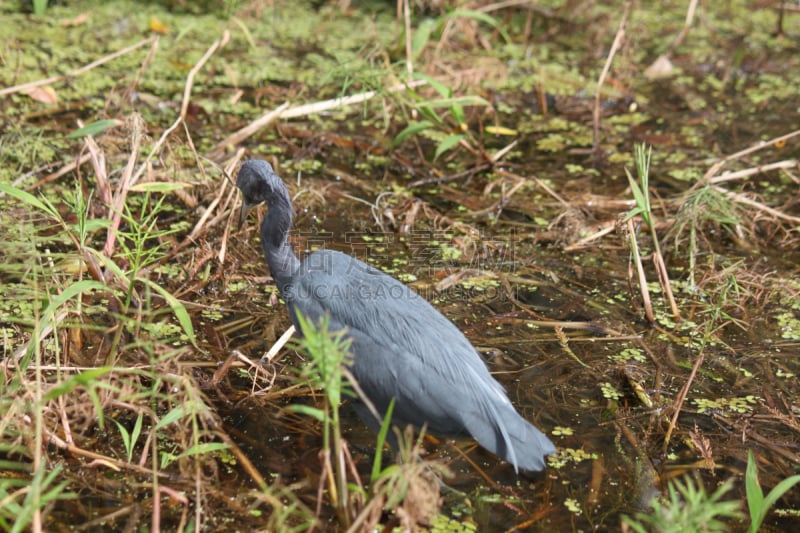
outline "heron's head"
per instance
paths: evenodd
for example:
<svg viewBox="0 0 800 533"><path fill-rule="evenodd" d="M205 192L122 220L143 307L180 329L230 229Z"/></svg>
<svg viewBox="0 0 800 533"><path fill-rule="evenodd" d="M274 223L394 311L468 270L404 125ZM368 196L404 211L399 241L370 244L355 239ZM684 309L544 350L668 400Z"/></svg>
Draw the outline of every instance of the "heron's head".
<svg viewBox="0 0 800 533"><path fill-rule="evenodd" d="M272 167L268 162L254 158L243 163L237 178L237 185L242 194L242 208L240 214L240 228L244 222L249 211L254 207L265 202L270 206L276 201L287 195L285 187L282 180L274 171Z"/></svg>

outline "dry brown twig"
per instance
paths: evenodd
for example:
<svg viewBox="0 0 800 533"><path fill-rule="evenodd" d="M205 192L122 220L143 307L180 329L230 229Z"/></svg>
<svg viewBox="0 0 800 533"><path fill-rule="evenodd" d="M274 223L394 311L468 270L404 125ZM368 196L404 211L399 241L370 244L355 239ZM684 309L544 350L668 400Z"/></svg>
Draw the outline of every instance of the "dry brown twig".
<svg viewBox="0 0 800 533"><path fill-rule="evenodd" d="M109 207L109 218L111 222L107 233L107 237L103 252L106 257L112 257L126 199L131 186L134 185L133 172L141 145L144 128L144 124L140 115L133 113L128 120L131 139L130 144L130 152L127 164L120 179L118 188ZM98 189L103 183L107 187L108 182L104 167L99 160L96 166ZM92 146L93 140L87 140L87 146Z"/></svg>
<svg viewBox="0 0 800 533"><path fill-rule="evenodd" d="M222 154L223 151L229 146L235 146L255 133L279 118L284 111L289 107L289 101L263 115L251 123L235 132L217 144L207 155L212 158Z"/></svg>
<svg viewBox="0 0 800 533"><path fill-rule="evenodd" d="M138 85L142 77L151 63L158 49L159 39L155 39L151 48L141 66L136 76L123 93L122 98L122 102L128 102L135 89Z"/></svg>
<svg viewBox="0 0 800 533"><path fill-rule="evenodd" d="M240 463L242 467L256 484L259 488L263 489L269 486L256 467L252 463L249 458L225 431L223 431L219 428L214 428L216 433L224 443L228 445L230 450Z"/></svg>
<svg viewBox="0 0 800 533"><path fill-rule="evenodd" d="M745 178L771 170L783 170L787 172L791 169L797 168L800 164L797 160L791 159L754 167L735 172L727 172L719 174L720 170L728 163L753 153L785 142L800 135L800 129L791 132L771 139L767 141L757 143L745 149L725 157L710 167L701 180L696 183L689 192L693 191L706 186L712 186L714 190L737 202L762 211L772 216L795 224L800 222L800 218L788 215L754 200L743 194L732 192L716 184Z"/></svg>
<svg viewBox="0 0 800 533"><path fill-rule="evenodd" d="M222 172L223 178L217 195L205 210L189 234L164 257L161 261L167 261L171 259L188 246L195 243L206 227L216 227L223 218L228 218L223 235L223 239L217 257L220 262L224 263L227 250L227 243L230 233L231 224L236 215L234 211L227 209L237 196L236 187L227 188L231 182L229 176L244 154L244 149L240 148L230 160ZM222 204L215 217L211 218L220 204Z"/></svg>
<svg viewBox="0 0 800 533"><path fill-rule="evenodd" d="M413 66L411 28L410 0L401 0L402 4L405 39L406 67L407 79L406 81L410 83L412 81L414 69Z"/></svg>
<svg viewBox="0 0 800 533"><path fill-rule="evenodd" d="M262 363L265 362L272 362L275 357L279 352L285 345L294 334L296 331L294 325L290 326L261 359Z"/></svg>
<svg viewBox="0 0 800 533"><path fill-rule="evenodd" d="M289 102L284 103L278 107L271 110L221 141L206 155L212 159L219 156L230 146L235 146L278 119L286 119L306 116L334 109L364 102L382 93L378 89L344 97L340 97L289 108ZM394 85L382 90L389 93L426 84L425 80L416 80L408 83Z"/></svg>
<svg viewBox="0 0 800 533"><path fill-rule="evenodd" d="M670 55L683 41L688 33L692 23L698 2L697 0L691 0L687 12L684 25L679 33L670 45L665 55Z"/></svg>
<svg viewBox="0 0 800 533"><path fill-rule="evenodd" d="M734 172L726 172L720 175L708 178L707 183L712 184L717 184L749 177L758 174L768 172L768 171L781 169L785 170L798 168L799 163L798 160L790 159L764 165L761 165Z"/></svg>
<svg viewBox="0 0 800 533"><path fill-rule="evenodd" d="M666 456L671 436L677 424L677 421L689 390L696 376L698 371L704 360L704 354L701 352L696 360L689 377L676 398L673 405L674 413L664 439L662 453Z"/></svg>
<svg viewBox="0 0 800 533"><path fill-rule="evenodd" d="M97 144L93 135L87 135L84 142L91 158L91 162L94 170L97 184L98 197L103 204L110 206L112 203L112 193L108 178L105 158L104 153ZM78 123L79 128L83 126L83 122L79 120Z"/></svg>
<svg viewBox="0 0 800 533"><path fill-rule="evenodd" d="M657 242L652 255L653 262L658 276L660 285L664 291L666 299L672 312L674 320L678 321L682 320L674 295L669 277L669 275L664 258L660 250L660 247Z"/></svg>
<svg viewBox="0 0 800 533"><path fill-rule="evenodd" d="M743 194L732 192L722 187L714 186L714 190L737 202L762 211L774 217L785 220L788 222L797 224L800 223L800 217L796 217L788 215L754 200Z"/></svg>
<svg viewBox="0 0 800 533"><path fill-rule="evenodd" d="M635 237L635 228L632 219L628 219L626 227L632 254L632 262L636 269L639 286L646 317L649 323L654 323L655 319L649 293L647 286L647 282L639 250L637 241ZM632 276L629 271L629 280Z"/></svg>
<svg viewBox="0 0 800 533"><path fill-rule="evenodd" d="M160 150L167 137L185 120L191 98L191 93L195 76L215 52L229 41L230 36L228 31L226 30L221 38L215 41L201 58L193 67L188 74L184 89L180 114L173 124L163 132L153 147L148 155L132 178L132 184L136 183L146 170L149 163L152 159Z"/></svg>
<svg viewBox="0 0 800 533"><path fill-rule="evenodd" d="M693 21L697 5L697 0L691 0L688 7L684 25L679 33L672 42L666 51L658 56L644 72L645 76L650 79L656 79L670 76L673 72L673 65L669 58L677 47L681 44L687 35Z"/></svg>
<svg viewBox="0 0 800 533"><path fill-rule="evenodd" d="M800 135L800 128L784 135L771 139L767 141L759 142L747 148L728 156L727 156L710 167L703 177L692 189L695 189L707 185L712 178L716 176L723 166L732 161L737 160L745 156L763 149L771 147L789 140Z"/></svg>
<svg viewBox="0 0 800 533"><path fill-rule="evenodd" d="M538 186L557 201L565 208L569 208L572 206L563 198L544 182L537 177L533 175L526 177L521 176L511 172L501 169L497 169L496 171L499 175L533 181Z"/></svg>
<svg viewBox="0 0 800 533"><path fill-rule="evenodd" d="M64 81L78 76L112 60L127 54L141 47L154 41L158 41L159 36L153 36L123 49L108 55L64 75L56 76L23 84L10 87L0 90L0 96L17 93L38 87Z"/></svg>
<svg viewBox="0 0 800 533"><path fill-rule="evenodd" d="M593 153L597 153L599 146L600 114L600 100L602 88L614 57L621 46L625 35L625 29L631 5L630 1L626 1L622 17L616 34L601 74L598 81L595 93L593 112Z"/></svg>
<svg viewBox="0 0 800 533"><path fill-rule="evenodd" d="M228 213L219 250L218 257L220 264L224 264L226 256L228 240L230 236L231 228L237 218L235 209L227 210L228 206L238 198L236 187L232 187L227 199L219 214L214 220L220 219L224 217L226 212ZM229 163L224 170L224 174L226 178L232 175L233 170L243 156L245 150L239 149L234 157ZM216 204L208 207L207 214L218 204L222 194L223 185L218 196L215 200ZM212 226L218 225L212 221ZM228 179L222 180L227 183Z"/></svg>
<svg viewBox="0 0 800 533"><path fill-rule="evenodd" d="M616 220L610 220L595 226L600 228L595 231L595 232L584 237L575 242L564 247L564 251L574 251L585 247L594 241L599 240L606 235L612 233L616 230L617 224Z"/></svg>

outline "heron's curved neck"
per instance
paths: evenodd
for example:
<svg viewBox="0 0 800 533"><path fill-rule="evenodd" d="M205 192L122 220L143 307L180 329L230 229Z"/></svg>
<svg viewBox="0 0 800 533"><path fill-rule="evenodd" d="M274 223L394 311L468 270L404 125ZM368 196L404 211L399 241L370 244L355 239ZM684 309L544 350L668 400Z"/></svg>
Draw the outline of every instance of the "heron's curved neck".
<svg viewBox="0 0 800 533"><path fill-rule="evenodd" d="M261 228L261 236L263 251L271 273L282 295L285 295L285 288L290 285L293 276L301 265L289 241L289 234L292 224L291 205L287 196L286 198L279 198L269 204L267 214L264 218Z"/></svg>

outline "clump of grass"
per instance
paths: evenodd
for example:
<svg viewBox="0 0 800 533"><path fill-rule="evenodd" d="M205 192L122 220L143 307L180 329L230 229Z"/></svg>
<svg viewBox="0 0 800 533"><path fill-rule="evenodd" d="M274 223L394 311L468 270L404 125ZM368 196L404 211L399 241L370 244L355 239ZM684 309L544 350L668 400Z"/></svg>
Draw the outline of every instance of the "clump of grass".
<svg viewBox="0 0 800 533"><path fill-rule="evenodd" d="M322 423L323 443L321 458L324 470L331 469L328 486L328 494L343 526L349 527L351 521L349 492L347 482L347 467L344 454L339 413L343 395L349 393L344 380L344 369L350 358L349 352L351 340L345 336L345 330L333 333L329 330L330 317L326 315L317 326L301 315L297 315L302 336L297 343L298 347L310 356L310 362L300 370L300 378L311 386L324 391L324 400L322 409L306 405L293 405L292 410L311 416Z"/></svg>
<svg viewBox="0 0 800 533"><path fill-rule="evenodd" d="M633 518L623 515L623 532L628 527L639 533L656 532L666 533L687 531L718 532L729 531L731 522L742 518L741 503L737 500L722 501L722 497L732 488L732 481L726 482L711 494L707 493L704 487L690 478L683 482L677 480L669 484L667 497L663 499L655 498L652 502L652 511L648 513L639 513ZM785 479L779 483L765 496L758 480L757 466L753 453L749 450L745 480L746 498L750 521L747 533L757 533L770 509L780 498L800 482L800 475L795 475Z"/></svg>
<svg viewBox="0 0 800 533"><path fill-rule="evenodd" d="M430 137L437 143L433 159L437 159L443 154L461 144L473 152L477 151L474 147L476 143L474 134L470 131L467 121L464 107L470 105L489 106L488 101L478 96L455 96L452 89L427 75L416 73L413 77L427 82L438 94L440 98L426 98L412 88L406 89L412 100L411 107L423 117L420 121L411 121L394 139L393 146L397 146L410 137L418 135Z"/></svg>
<svg viewBox="0 0 800 533"><path fill-rule="evenodd" d="M757 466L752 451L748 451L748 463L745 478L745 483L748 509L751 522L747 533L756 533L766 517L768 511L780 498L797 484L800 483L800 475L795 475L785 479L776 485L765 497L758 480L758 475Z"/></svg>
<svg viewBox="0 0 800 533"><path fill-rule="evenodd" d="M58 500L75 499L76 495L65 490L68 482L59 479L63 468L59 465L52 469L41 467L37 468L29 477L10 478L0 479L0 526L5 531L14 533L28 530L34 524L41 530L42 519L41 510L51 506ZM3 461L5 468L18 469L19 463L12 461Z"/></svg>
<svg viewBox="0 0 800 533"><path fill-rule="evenodd" d="M730 530L728 521L742 517L739 501L722 501L722 497L732 488L731 482L726 482L711 494L707 493L704 487L688 477L685 482L677 480L669 484L667 497L663 500L657 498L652 501L652 513L638 513L635 519L627 516L623 516L623 524L638 533L658 532L663 533L680 533L688 531L699 532L724 532Z"/></svg>
<svg viewBox="0 0 800 533"><path fill-rule="evenodd" d="M630 244L638 274L641 292L647 318L650 323L654 323L655 319L650 300L641 259L632 221L634 217L639 216L650 231L653 248L653 259L660 284L666 296L675 320L681 320L680 314L673 295L669 277L656 230L654 215L650 200L650 193L649 184L652 149L646 150L644 144L635 145L634 153L638 182L626 168L629 183L636 205L626 216L625 220L628 224Z"/></svg>
<svg viewBox="0 0 800 533"><path fill-rule="evenodd" d="M0 278L14 287L19 312L3 313L2 320L13 325L15 350L4 351L6 379L0 381L0 443L0 464L4 471L17 471L23 475L0 478L0 526L12 531L41 530L47 513L63 499L74 498L81 486L106 469L142 475L150 481L130 488L140 500L153 502L152 515L164 519L174 511L160 508L162 494L194 493L196 521L203 519L204 479L215 454L229 445L220 441L219 422L193 377L176 360L194 340L194 330L187 309L166 289L150 278L147 267L164 258L166 251L159 244L165 233L157 228L165 201L145 193L134 212L127 202L123 207L124 231L117 232L118 254L107 256L94 247L110 229L108 220L90 218L98 206L78 188L61 203L0 183L0 191L12 199L17 218L0 247L5 259ZM52 449L98 463L98 468L77 476L70 465L61 463ZM191 521L189 498L184 496L175 510L179 530ZM141 326L170 321L166 314L174 316L179 325L168 332ZM112 442L96 438L116 430L125 448L120 454ZM161 481L169 471L178 475L170 482ZM118 366L123 361L136 361L135 367ZM196 480L185 485L176 479Z"/></svg>
<svg viewBox="0 0 800 533"><path fill-rule="evenodd" d="M697 260L703 252L712 249L712 243L709 236L714 235L717 241L722 233L726 233L735 236L737 229L743 221L743 210L732 199L713 187L705 186L689 192L685 200L675 214L675 221L666 238L672 240L675 254L679 254L685 245L689 261L689 284L691 288L697 284L696 277L698 266Z"/></svg>
<svg viewBox="0 0 800 533"><path fill-rule="evenodd" d="M430 523L439 511L439 475L447 475L446 468L431 462L418 460L422 434L415 441L412 428L407 428L404 434L390 424L394 403L390 404L378 435L376 453L367 490L358 476L341 432L340 407L343 398L356 396L357 385L347 368L351 361L350 343L346 330L330 331L330 321L327 315L316 324L299 314L298 319L302 336L296 346L309 356L309 362L299 372L300 380L322 391L324 400L322 408L306 405L294 405L289 409L314 417L322 424L323 447L320 453L322 472L318 494L326 494L331 505L335 508L341 525L352 530L372 530L380 522L382 511L393 511L404 527L413 528L418 523ZM389 431L394 431L398 449L398 463L383 467L381 453ZM362 401L369 404L369 399L361 397ZM328 490L323 490L323 482Z"/></svg>

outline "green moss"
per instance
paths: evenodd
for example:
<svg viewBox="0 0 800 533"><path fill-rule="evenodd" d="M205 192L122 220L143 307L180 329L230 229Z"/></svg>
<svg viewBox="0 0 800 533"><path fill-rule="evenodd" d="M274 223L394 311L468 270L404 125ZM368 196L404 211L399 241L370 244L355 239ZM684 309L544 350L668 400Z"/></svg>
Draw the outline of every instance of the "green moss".
<svg viewBox="0 0 800 533"><path fill-rule="evenodd" d="M619 363L626 363L632 361L643 363L647 361L647 358L643 350L636 348L627 348L616 354L608 356L610 360Z"/></svg>
<svg viewBox="0 0 800 533"><path fill-rule="evenodd" d="M616 389L611 383L607 382L601 384L601 390L604 397L608 399L614 400L618 400L622 398L623 394Z"/></svg>
<svg viewBox="0 0 800 533"><path fill-rule="evenodd" d="M477 531L477 526L473 523L469 521L461 521L442 515L437 515L433 520L429 529L423 529L423 531L428 531L431 533L469 533Z"/></svg>
<svg viewBox="0 0 800 533"><path fill-rule="evenodd" d="M704 413L713 410L718 410L741 414L753 412L753 407L757 402L757 396L751 395L742 397L708 399L702 398L698 398L690 400L697 406L699 413Z"/></svg>
<svg viewBox="0 0 800 533"><path fill-rule="evenodd" d="M779 328L783 339L796 340L800 340L800 320L791 312L784 312L775 316L775 319Z"/></svg>
<svg viewBox="0 0 800 533"><path fill-rule="evenodd" d="M577 464L589 460L594 460L598 458L598 455L594 453L589 453L582 449L565 448L558 450L557 454L550 455L547 460L548 466L557 470L562 468L571 463Z"/></svg>

